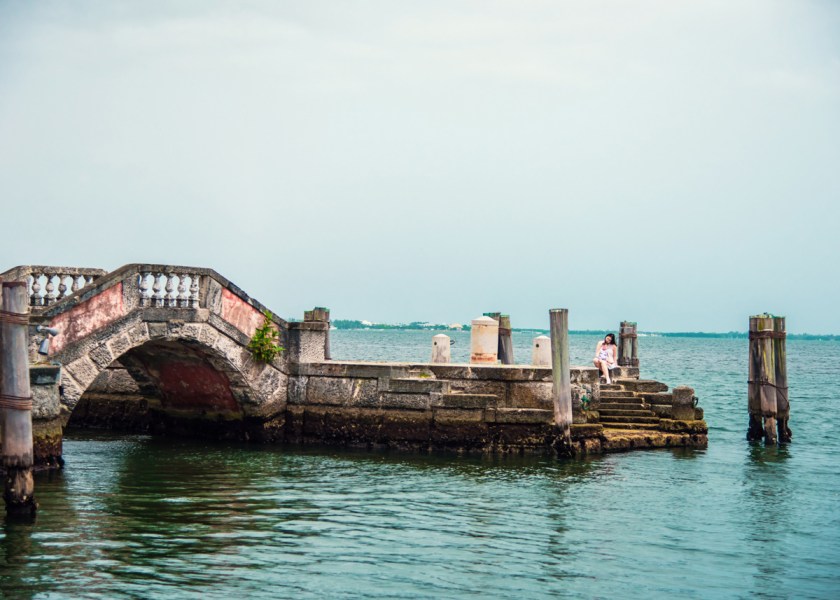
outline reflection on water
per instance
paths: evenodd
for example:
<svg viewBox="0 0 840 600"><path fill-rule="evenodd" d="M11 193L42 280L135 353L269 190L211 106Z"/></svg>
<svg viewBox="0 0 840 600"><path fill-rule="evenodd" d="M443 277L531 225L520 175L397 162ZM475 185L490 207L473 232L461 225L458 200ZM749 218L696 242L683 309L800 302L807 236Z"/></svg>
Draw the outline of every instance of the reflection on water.
<svg viewBox="0 0 840 600"><path fill-rule="evenodd" d="M327 448L280 448L155 439L149 437L82 434L65 442L66 471L38 474L36 482L41 509L35 525L6 524L0 531L0 591L3 597L96 598L227 598L234 595L262 598L617 597L838 597L840 588L840 479L837 472L838 441L825 422L824 408L834 392L827 375L804 375L801 367L813 359L807 345L789 345L795 441L785 448L769 448L745 442L745 351L739 339L680 343L697 358L677 372L667 357L677 354L669 341L646 340L645 356L664 355L651 365L652 377L695 385L712 428L708 450L661 450L564 461L532 457L467 457L339 450ZM832 348L819 347L820 357L831 356Z"/></svg>

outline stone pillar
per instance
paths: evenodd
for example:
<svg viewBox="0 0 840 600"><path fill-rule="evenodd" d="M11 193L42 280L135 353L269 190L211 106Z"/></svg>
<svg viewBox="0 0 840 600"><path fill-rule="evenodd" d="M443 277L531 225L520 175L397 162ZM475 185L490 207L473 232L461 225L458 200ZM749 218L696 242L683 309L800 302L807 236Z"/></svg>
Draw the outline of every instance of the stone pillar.
<svg viewBox="0 0 840 600"><path fill-rule="evenodd" d="M491 317L483 316L472 320L471 325L471 353L470 362L474 364L496 364L498 359L498 345L499 325L497 321Z"/></svg>
<svg viewBox="0 0 840 600"><path fill-rule="evenodd" d="M674 420L694 420L695 416L694 403L694 389L686 386L677 386L672 391L672 408L671 415Z"/></svg>
<svg viewBox="0 0 840 600"><path fill-rule="evenodd" d="M531 364L535 366L551 366L551 342L549 337L544 335L535 337L533 340L532 353L532 359Z"/></svg>
<svg viewBox="0 0 840 600"><path fill-rule="evenodd" d="M433 336L431 363L451 363L451 341L448 335L440 334Z"/></svg>
<svg viewBox="0 0 840 600"><path fill-rule="evenodd" d="M329 343L328 339L330 323L329 316L329 309L317 307L310 311L304 311L304 322L289 322L289 361L294 362L322 362L329 359Z"/></svg>

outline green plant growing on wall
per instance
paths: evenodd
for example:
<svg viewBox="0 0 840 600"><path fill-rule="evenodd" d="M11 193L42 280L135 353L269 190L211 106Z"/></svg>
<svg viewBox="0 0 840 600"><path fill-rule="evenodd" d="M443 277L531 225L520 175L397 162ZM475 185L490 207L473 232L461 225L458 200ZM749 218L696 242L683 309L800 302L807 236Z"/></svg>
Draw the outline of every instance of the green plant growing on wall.
<svg viewBox="0 0 840 600"><path fill-rule="evenodd" d="M265 310L263 323L255 332L248 345L248 349L252 352L256 359L265 363L269 363L285 349L278 344L280 337L280 333L272 321L272 315L270 311Z"/></svg>

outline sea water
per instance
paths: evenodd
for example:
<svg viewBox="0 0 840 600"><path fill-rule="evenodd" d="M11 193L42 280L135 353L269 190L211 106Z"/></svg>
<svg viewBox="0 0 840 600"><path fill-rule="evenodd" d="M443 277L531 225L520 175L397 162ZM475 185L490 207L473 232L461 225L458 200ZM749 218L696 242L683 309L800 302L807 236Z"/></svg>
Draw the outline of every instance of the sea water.
<svg viewBox="0 0 840 600"><path fill-rule="evenodd" d="M709 449L641 451L575 460L502 456L487 457L238 445L87 432L75 432L65 439L65 470L35 477L40 510L35 525L6 523L0 531L0 596L11 598L627 598L840 598L840 433L837 426L840 341L787 341L793 444L782 448L746 443L747 339L639 338L642 377L695 387L709 425ZM428 361L432 333L414 331L332 331L333 358ZM570 335L572 364L590 364L598 336ZM514 332L515 359L528 363L532 335ZM468 350L468 333L454 333L453 360L465 360Z"/></svg>

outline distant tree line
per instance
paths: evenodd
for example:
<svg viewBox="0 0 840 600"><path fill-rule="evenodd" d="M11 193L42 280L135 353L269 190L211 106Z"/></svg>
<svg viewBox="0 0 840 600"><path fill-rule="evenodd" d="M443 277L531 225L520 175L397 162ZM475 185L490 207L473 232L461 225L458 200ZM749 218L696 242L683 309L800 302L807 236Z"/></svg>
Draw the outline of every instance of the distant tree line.
<svg viewBox="0 0 840 600"><path fill-rule="evenodd" d="M358 320L337 319L332 321L332 325L337 329L351 330L356 329L381 330L409 330L446 331L450 329L447 324L435 324L417 321L409 323L390 324L365 322ZM731 332L639 332L653 336L667 337L748 339L748 332L729 331ZM840 341L840 335L828 334L797 334L787 333L787 339L796 340L809 340ZM603 335L608 330L570 330L569 333L573 335ZM513 328L513 331L548 335L549 331L545 329L523 328ZM470 324L463 324L462 331L470 331Z"/></svg>

